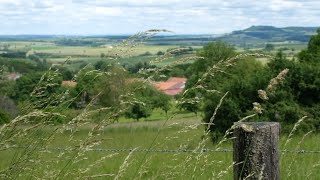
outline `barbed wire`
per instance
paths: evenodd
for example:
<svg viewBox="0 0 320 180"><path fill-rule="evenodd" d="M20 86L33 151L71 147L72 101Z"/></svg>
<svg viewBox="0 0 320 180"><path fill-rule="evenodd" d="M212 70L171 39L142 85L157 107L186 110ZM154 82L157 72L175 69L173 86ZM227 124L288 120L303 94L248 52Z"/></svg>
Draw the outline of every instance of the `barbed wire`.
<svg viewBox="0 0 320 180"><path fill-rule="evenodd" d="M89 149L85 149L86 151L101 152L139 152L158 153L200 153L219 152L232 152L235 150L229 149L111 149L95 148L91 148ZM57 147L37 148L28 146L12 146L8 148L17 148L22 149L33 148L42 151L74 151L80 149L78 148L71 148ZM279 149L278 151L280 152L287 153L319 153L320 155L320 150L305 150L301 149L293 150L284 149L284 150Z"/></svg>
<svg viewBox="0 0 320 180"><path fill-rule="evenodd" d="M320 153L320 150L305 150L301 149L303 150L279 150L280 152L289 153Z"/></svg>

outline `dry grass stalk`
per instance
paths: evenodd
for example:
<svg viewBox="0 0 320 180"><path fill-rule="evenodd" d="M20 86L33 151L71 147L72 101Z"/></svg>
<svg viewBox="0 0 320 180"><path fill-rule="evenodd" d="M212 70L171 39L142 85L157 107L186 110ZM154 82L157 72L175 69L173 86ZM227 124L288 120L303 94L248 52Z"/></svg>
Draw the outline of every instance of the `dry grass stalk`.
<svg viewBox="0 0 320 180"><path fill-rule="evenodd" d="M137 148L136 148L132 150L127 156L122 164L119 168L119 170L115 178L114 179L116 180L121 179L125 172L128 167L129 167L130 163L129 161L134 152Z"/></svg>
<svg viewBox="0 0 320 180"><path fill-rule="evenodd" d="M293 128L289 134L287 139L284 145L285 148L289 142L290 142L292 138L290 137L292 137L294 133L302 122L308 117L306 116L304 116L301 118L295 123Z"/></svg>
<svg viewBox="0 0 320 180"><path fill-rule="evenodd" d="M293 163L296 163L296 156L299 154L294 154L291 161L290 162L290 163L286 169L287 173L287 177L291 177L291 174L292 170L291 170ZM303 136L296 146L295 149L299 149L300 147L300 146L307 136L311 134L313 132L311 131L310 131L305 134ZM285 145L286 147L286 144Z"/></svg>
<svg viewBox="0 0 320 180"><path fill-rule="evenodd" d="M271 79L270 83L269 84L266 89L266 93L267 92L272 94L278 86L282 84L284 82L285 78L287 75L289 71L289 69L285 69L281 71L275 78Z"/></svg>

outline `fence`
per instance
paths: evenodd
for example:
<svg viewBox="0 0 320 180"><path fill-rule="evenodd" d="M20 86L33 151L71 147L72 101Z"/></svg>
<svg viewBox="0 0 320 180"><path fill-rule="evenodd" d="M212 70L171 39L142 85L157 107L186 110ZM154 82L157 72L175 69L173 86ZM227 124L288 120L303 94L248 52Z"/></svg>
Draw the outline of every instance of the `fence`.
<svg viewBox="0 0 320 180"><path fill-rule="evenodd" d="M320 150L306 150L302 149L298 150L278 149L279 133L280 126L279 123L263 122L258 122L256 123L250 122L235 123L234 136L234 144L233 149L104 149L98 148L86 149L86 151L101 152L128 152L161 153L233 153L234 168L234 179L236 180L251 177L254 179L271 179L276 180L280 179L279 157L279 153L320 153ZM29 146L12 146L9 148L18 148L25 149L29 148L42 151L73 151L80 150L77 148L51 147L42 148Z"/></svg>
<svg viewBox="0 0 320 180"><path fill-rule="evenodd" d="M101 152L135 152L140 153L138 152L155 153L213 153L215 152L230 153L234 151L231 149L182 149L113 149L95 148L91 148L93 149L89 149L86 151ZM284 150L278 149L278 152L287 153L319 153L320 155L320 150L311 150L297 149L296 150L282 149ZM36 150L43 151L71 151L73 150L69 148L59 147L50 147L46 148L39 148ZM22 148L20 149L33 148L29 146L27 146L11 146L11 148Z"/></svg>

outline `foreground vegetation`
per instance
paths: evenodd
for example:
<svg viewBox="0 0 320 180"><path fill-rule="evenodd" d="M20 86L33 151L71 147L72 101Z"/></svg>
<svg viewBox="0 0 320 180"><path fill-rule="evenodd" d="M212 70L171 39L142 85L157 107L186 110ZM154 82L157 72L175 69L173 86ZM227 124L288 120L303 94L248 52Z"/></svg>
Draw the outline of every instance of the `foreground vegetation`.
<svg viewBox="0 0 320 180"><path fill-rule="evenodd" d="M22 141L17 145L27 148L11 148L1 152L1 158L0 169L8 173L8 168L12 167L10 178L16 175L18 179L26 179L38 177L44 179L48 178L71 179L97 177L100 179L113 179L118 176L121 179L165 179L169 178L176 179L188 179L192 177L195 179L232 179L232 152L206 152L202 153L182 152L116 152L81 150L79 155L77 150L66 149L65 151L57 150L47 150L34 149L26 143L29 141ZM167 122L161 121L153 122L153 124L144 122L138 123L122 123L108 127L100 131L103 142L93 148L112 149L134 149L141 150L145 149L166 150L189 149L189 150L198 149L202 141L203 129L199 123L201 122L199 118L194 117L189 119L183 119L171 120ZM281 179L319 179L320 153L281 153ZM56 135L49 145L44 147L49 149L53 147L65 148L74 147L80 142L87 138L91 129L89 126L82 128L74 134L69 131ZM320 149L319 141L320 137L317 135L310 135L301 141L301 137L295 136L285 147L284 145L287 140L287 136L282 136L280 145L280 149L303 149L307 150ZM32 138L32 142L47 136L52 132L51 128L47 127L37 130L35 134L31 134L25 139ZM213 144L207 139L200 148L211 149L217 149L217 143ZM232 142L228 141L218 146L222 149L232 149ZM15 167L20 165L15 163L27 158L28 162L22 161L19 169ZM65 173L58 174L66 166ZM41 145L32 144L32 146L42 147ZM189 125L183 125L185 120ZM23 177L18 177L18 174L23 174Z"/></svg>

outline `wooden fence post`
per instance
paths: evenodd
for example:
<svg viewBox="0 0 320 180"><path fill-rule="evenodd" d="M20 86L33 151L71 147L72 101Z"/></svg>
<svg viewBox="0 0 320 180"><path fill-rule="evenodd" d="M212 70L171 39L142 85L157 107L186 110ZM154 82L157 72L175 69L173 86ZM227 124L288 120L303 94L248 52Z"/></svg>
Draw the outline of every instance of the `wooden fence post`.
<svg viewBox="0 0 320 180"><path fill-rule="evenodd" d="M278 149L279 133L280 127L279 123L273 122L241 122L235 123L234 136L234 146L233 144L234 152L233 156L234 160L234 180L245 179L254 179L279 180L280 178L279 158Z"/></svg>

